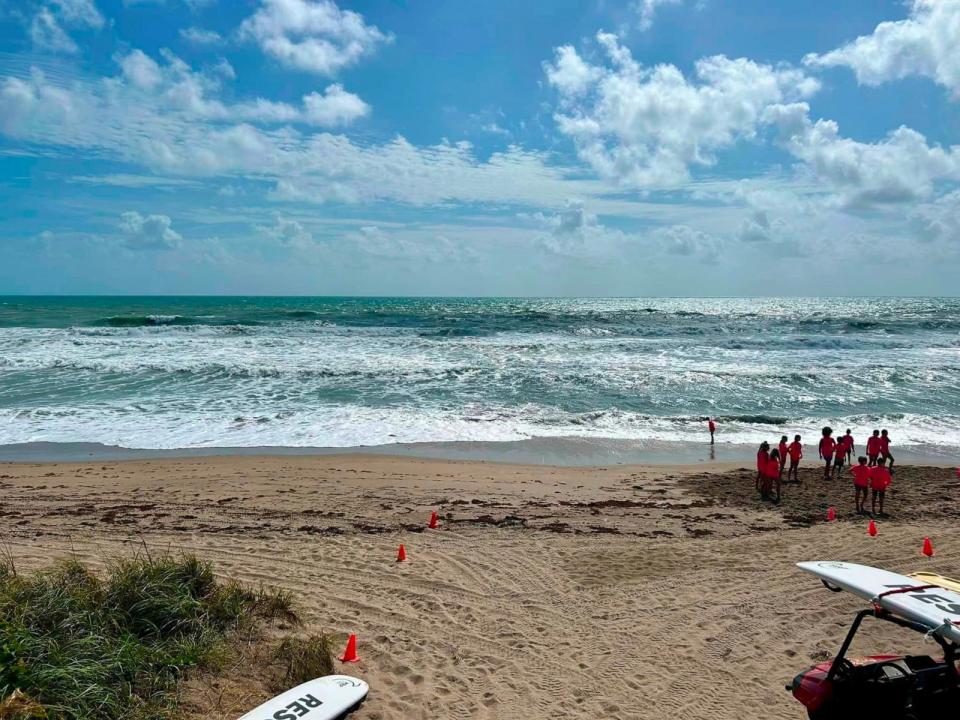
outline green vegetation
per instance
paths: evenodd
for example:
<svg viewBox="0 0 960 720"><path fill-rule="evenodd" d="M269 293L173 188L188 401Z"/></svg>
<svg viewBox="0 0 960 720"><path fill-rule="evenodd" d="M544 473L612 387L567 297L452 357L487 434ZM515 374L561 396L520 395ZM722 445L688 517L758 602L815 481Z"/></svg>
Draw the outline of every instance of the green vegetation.
<svg viewBox="0 0 960 720"><path fill-rule="evenodd" d="M111 561L101 578L75 560L65 561L48 570L25 576L18 574L10 561L0 562L0 718L105 719L143 720L169 717L174 705L176 683L188 668L218 668L228 654L230 641L254 632L265 620L297 621L288 593L248 589L235 582L217 583L211 565L191 556L141 556ZM300 667L290 658L289 673Z"/></svg>
<svg viewBox="0 0 960 720"><path fill-rule="evenodd" d="M326 635L312 635L305 638L293 637L283 638L276 651L276 660L281 664L284 673L278 689L293 687L317 677L334 673L332 654L329 639Z"/></svg>

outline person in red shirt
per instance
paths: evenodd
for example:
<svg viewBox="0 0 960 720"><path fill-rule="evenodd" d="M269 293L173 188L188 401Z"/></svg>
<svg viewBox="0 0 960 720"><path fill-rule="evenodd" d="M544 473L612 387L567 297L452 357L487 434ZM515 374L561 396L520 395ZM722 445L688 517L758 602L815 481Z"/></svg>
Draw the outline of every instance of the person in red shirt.
<svg viewBox="0 0 960 720"><path fill-rule="evenodd" d="M782 475L787 458L788 436L783 435L778 445L779 467L780 474Z"/></svg>
<svg viewBox="0 0 960 720"><path fill-rule="evenodd" d="M880 454L880 434L879 430L873 430L872 436L868 439L866 449L867 455L869 460L868 465L872 467L877 465L877 461Z"/></svg>
<svg viewBox="0 0 960 720"><path fill-rule="evenodd" d="M708 427L710 435L710 444L713 445L714 443L714 437L716 429L716 425L713 419L708 417Z"/></svg>
<svg viewBox="0 0 960 720"><path fill-rule="evenodd" d="M889 449L890 441L887 430L883 429L881 432L879 440L879 446L880 458L886 461L891 473L893 472L894 459Z"/></svg>
<svg viewBox="0 0 960 720"><path fill-rule="evenodd" d="M824 479L830 480L831 474L831 467L836 446L836 442L832 437L832 430L829 426L822 428L822 437L818 446L818 450L820 458L825 461Z"/></svg>
<svg viewBox="0 0 960 720"><path fill-rule="evenodd" d="M771 490L776 486L776 495L774 502L779 504L781 496L781 478L779 452L777 449L773 449L770 453L768 458L765 462L762 472L763 476L761 490L761 496L765 499L770 499Z"/></svg>
<svg viewBox="0 0 960 720"><path fill-rule="evenodd" d="M790 465L788 469L787 480L789 482L792 475L793 481L799 484L798 470L800 462L802 458L802 452L801 435L797 434L794 438L794 441L786 448L790 458Z"/></svg>
<svg viewBox="0 0 960 720"><path fill-rule="evenodd" d="M757 455L757 471L756 486L757 490L762 492L762 480L765 472L766 464L769 458L769 443L765 441L760 446Z"/></svg>
<svg viewBox="0 0 960 720"><path fill-rule="evenodd" d="M873 471L867 464L868 460L865 456L858 457L858 465L851 467L850 471L854 478L855 504L857 514L861 515L866 512L864 505L867 498L868 490L870 482L870 477Z"/></svg>
<svg viewBox="0 0 960 720"><path fill-rule="evenodd" d="M885 491L890 485L892 481L892 477L889 470L886 466L885 458L881 457L878 461L878 465L871 469L870 478L870 487L872 491L872 514L875 514L878 499L880 508L879 517L888 517L884 511L884 505Z"/></svg>
<svg viewBox="0 0 960 720"><path fill-rule="evenodd" d="M843 435L836 443L834 457L833 470L837 478L840 478L842 471L849 449L852 445L852 436L848 435Z"/></svg>
<svg viewBox="0 0 960 720"><path fill-rule="evenodd" d="M848 464L852 465L855 452L855 447L854 440L851 429L847 428L844 437L841 439L845 442L847 459Z"/></svg>

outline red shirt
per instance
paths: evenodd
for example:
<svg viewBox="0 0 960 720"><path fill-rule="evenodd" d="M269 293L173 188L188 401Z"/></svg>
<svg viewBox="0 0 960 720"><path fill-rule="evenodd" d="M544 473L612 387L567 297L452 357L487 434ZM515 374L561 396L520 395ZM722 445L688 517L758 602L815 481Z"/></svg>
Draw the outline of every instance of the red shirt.
<svg viewBox="0 0 960 720"><path fill-rule="evenodd" d="M892 478L888 468L884 466L877 466L872 468L871 467L870 480L870 486L872 490L882 491L888 488L892 481Z"/></svg>
<svg viewBox="0 0 960 720"><path fill-rule="evenodd" d="M787 449L789 453L791 458L796 461L802 458L802 443L795 441L789 445Z"/></svg>
<svg viewBox="0 0 960 720"><path fill-rule="evenodd" d="M856 487L866 488L868 487L873 468L858 464L858 465L851 467L850 471L854 477L854 483Z"/></svg>
<svg viewBox="0 0 960 720"><path fill-rule="evenodd" d="M848 452L850 448L854 445L854 441L852 435L844 435L841 439L840 444L842 447L844 453Z"/></svg>
<svg viewBox="0 0 960 720"><path fill-rule="evenodd" d="M828 458L832 456L836 447L836 441L831 437L823 437L820 442L819 447L820 453L823 458Z"/></svg>
<svg viewBox="0 0 960 720"><path fill-rule="evenodd" d="M781 441L779 444L779 453L781 462L785 461L787 456L787 447L788 447L786 442Z"/></svg>
<svg viewBox="0 0 960 720"><path fill-rule="evenodd" d="M757 456L757 465L758 471L763 472L764 469L769 456L767 452L763 451L758 451Z"/></svg>
<svg viewBox="0 0 960 720"><path fill-rule="evenodd" d="M778 478L780 475L780 467L779 462L776 458L771 458L766 461L766 467L764 473L768 478Z"/></svg>
<svg viewBox="0 0 960 720"><path fill-rule="evenodd" d="M708 424L709 431L712 433L715 431L716 427L714 421L710 420Z"/></svg>
<svg viewBox="0 0 960 720"><path fill-rule="evenodd" d="M884 454L888 453L889 449L889 437L881 436L878 439L878 445L880 453Z"/></svg>
<svg viewBox="0 0 960 720"><path fill-rule="evenodd" d="M868 455L875 456L879 454L879 442L880 438L877 436L871 436L868 440L866 450Z"/></svg>

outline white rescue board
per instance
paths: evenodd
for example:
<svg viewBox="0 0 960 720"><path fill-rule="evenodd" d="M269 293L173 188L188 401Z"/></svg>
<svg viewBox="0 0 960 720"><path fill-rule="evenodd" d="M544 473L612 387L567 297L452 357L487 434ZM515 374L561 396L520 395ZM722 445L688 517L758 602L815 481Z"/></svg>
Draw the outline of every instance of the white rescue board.
<svg viewBox="0 0 960 720"><path fill-rule="evenodd" d="M331 675L312 680L290 689L243 715L239 720L330 720L340 717L360 703L369 692L369 685L362 680L344 675Z"/></svg>
<svg viewBox="0 0 960 720"><path fill-rule="evenodd" d="M915 578L868 566L851 563L831 561L799 562L799 568L816 576L833 586L842 588L878 605L883 609L897 616L919 623L944 639L960 644L960 593L939 587L890 593L890 591L921 587L928 584Z"/></svg>

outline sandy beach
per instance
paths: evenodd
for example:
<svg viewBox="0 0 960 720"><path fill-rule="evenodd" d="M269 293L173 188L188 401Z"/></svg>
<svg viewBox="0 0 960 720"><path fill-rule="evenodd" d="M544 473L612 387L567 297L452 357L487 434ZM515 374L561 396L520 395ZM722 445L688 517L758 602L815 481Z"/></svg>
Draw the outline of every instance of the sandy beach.
<svg viewBox="0 0 960 720"><path fill-rule="evenodd" d="M95 567L110 555L142 546L192 550L213 561L221 573L252 583L264 582L293 590L311 631L358 634L362 661L344 670L367 679L373 689L357 720L415 718L804 718L804 713L783 688L796 672L834 652L858 603L850 596L832 594L793 567L800 560L846 559L904 571L923 569L960 576L960 483L950 467L900 466L878 538L867 537L865 520L853 517L849 482L826 483L808 466L801 487L787 485L781 507L762 503L753 493L753 472L733 465L573 468L351 455L305 457L216 457L111 462L0 464L1 538L22 568L36 567L72 553ZM911 649L918 641L907 634L884 627L865 635L859 651ZM935 558L919 555L924 536L934 540ZM441 514L440 530L425 529L432 509ZM400 542L405 543L411 562L393 562ZM825 523L826 507L836 506L839 522ZM229 702L217 717L237 717ZM264 699L250 689L249 708Z"/></svg>

